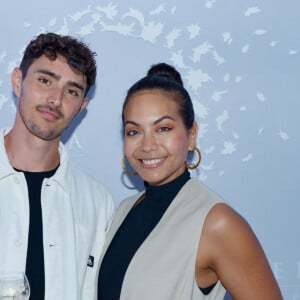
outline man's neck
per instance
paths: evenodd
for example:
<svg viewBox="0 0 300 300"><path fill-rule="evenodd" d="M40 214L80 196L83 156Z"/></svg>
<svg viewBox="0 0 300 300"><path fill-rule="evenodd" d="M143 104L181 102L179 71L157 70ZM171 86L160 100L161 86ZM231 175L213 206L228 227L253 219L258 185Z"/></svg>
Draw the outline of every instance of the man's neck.
<svg viewBox="0 0 300 300"><path fill-rule="evenodd" d="M59 144L59 139L48 141L42 140L39 138L32 135L30 136L21 134L16 130L12 129L4 138L5 146L6 150L11 166L17 169L25 171L36 172L40 172L52 170L58 166L60 159L58 148Z"/></svg>

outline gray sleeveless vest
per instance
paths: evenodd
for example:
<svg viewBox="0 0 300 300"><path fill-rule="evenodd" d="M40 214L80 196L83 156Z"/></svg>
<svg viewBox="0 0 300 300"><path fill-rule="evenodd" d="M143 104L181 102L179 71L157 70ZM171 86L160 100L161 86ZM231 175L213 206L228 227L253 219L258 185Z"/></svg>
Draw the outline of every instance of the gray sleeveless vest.
<svg viewBox="0 0 300 300"><path fill-rule="evenodd" d="M225 294L225 289L219 281L210 293L206 297L199 289L195 280L195 264L197 251L204 221L210 209L216 204L224 201L218 196L195 178L188 181L179 192L168 208L160 221L153 230L137 251L131 261L126 272L122 287L120 300L210 300L223 299ZM141 194L139 194L128 198L122 202L115 216L107 236L106 244L104 248L104 253L118 228L135 202Z"/></svg>

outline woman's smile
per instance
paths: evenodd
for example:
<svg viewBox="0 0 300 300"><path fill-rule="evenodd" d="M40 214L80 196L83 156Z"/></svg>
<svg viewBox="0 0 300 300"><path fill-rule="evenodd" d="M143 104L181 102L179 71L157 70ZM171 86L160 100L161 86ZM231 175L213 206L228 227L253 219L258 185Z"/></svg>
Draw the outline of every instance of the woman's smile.
<svg viewBox="0 0 300 300"><path fill-rule="evenodd" d="M140 162L142 167L147 168L155 168L161 165L162 165L162 164L166 158L165 157L163 158L147 159L139 159Z"/></svg>

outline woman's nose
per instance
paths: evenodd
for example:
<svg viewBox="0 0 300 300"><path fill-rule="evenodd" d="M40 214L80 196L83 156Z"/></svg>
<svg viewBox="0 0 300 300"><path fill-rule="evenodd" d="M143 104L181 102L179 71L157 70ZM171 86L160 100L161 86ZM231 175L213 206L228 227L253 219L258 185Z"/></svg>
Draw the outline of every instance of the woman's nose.
<svg viewBox="0 0 300 300"><path fill-rule="evenodd" d="M153 134L145 134L143 138L142 145L142 149L147 152L150 151L157 150L158 146L157 140Z"/></svg>

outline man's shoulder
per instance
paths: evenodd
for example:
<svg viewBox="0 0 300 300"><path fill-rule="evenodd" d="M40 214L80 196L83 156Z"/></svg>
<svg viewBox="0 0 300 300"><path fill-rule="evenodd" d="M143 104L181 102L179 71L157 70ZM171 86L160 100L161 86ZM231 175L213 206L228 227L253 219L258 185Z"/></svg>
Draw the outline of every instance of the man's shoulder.
<svg viewBox="0 0 300 300"><path fill-rule="evenodd" d="M69 166L69 172L73 178L74 181L80 186L84 185L89 187L98 188L96 189L106 190L106 189L101 181L97 179L86 171L78 167L72 163L70 163Z"/></svg>
<svg viewBox="0 0 300 300"><path fill-rule="evenodd" d="M77 178L83 180L87 180L88 182L92 182L97 181L94 177L85 170L79 167L75 164L73 162L69 161L68 166L68 172L70 172L74 178Z"/></svg>
<svg viewBox="0 0 300 300"><path fill-rule="evenodd" d="M75 193L76 197L80 197L84 195L84 198L88 197L92 199L96 198L107 199L112 198L110 193L103 183L85 170L78 166L75 162L70 159L68 154L63 145L60 145L61 163L60 167L56 175L58 180L63 184L65 184L67 188L71 193Z"/></svg>

